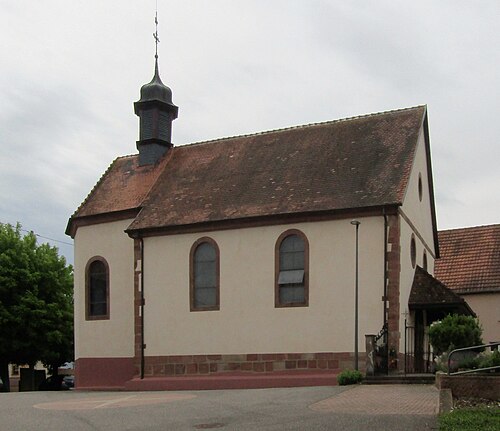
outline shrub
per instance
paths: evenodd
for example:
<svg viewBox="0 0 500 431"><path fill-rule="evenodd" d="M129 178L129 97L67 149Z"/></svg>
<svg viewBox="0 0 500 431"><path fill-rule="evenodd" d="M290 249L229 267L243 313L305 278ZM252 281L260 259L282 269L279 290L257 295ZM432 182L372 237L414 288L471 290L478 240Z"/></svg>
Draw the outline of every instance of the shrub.
<svg viewBox="0 0 500 431"><path fill-rule="evenodd" d="M482 368L487 368L496 366L500 366L500 351L496 350L492 353L484 354L480 357L479 362L479 367Z"/></svg>
<svg viewBox="0 0 500 431"><path fill-rule="evenodd" d="M444 352L448 352L454 349L483 344L482 337L482 329L477 320L473 317L453 314L455 315L449 315L442 320L432 324L429 330L429 337L435 353L439 355Z"/></svg>
<svg viewBox="0 0 500 431"><path fill-rule="evenodd" d="M352 370L344 370L337 376L337 380L339 385L348 385L360 383L362 381L363 377L362 373L360 371Z"/></svg>

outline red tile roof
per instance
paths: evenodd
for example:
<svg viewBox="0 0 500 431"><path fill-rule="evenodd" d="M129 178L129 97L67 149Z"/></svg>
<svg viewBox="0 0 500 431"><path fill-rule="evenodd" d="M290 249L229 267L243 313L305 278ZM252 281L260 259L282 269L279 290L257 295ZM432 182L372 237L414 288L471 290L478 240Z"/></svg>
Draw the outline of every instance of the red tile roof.
<svg viewBox="0 0 500 431"><path fill-rule="evenodd" d="M438 235L441 259L436 260L434 275L451 289L458 293L468 293L500 291L500 224L484 226L439 231Z"/></svg>
<svg viewBox="0 0 500 431"><path fill-rule="evenodd" d="M138 155L131 156L126 156L115 159L84 201L74 214L73 217L83 217L138 208L142 203L164 167L169 157L165 157L160 163L154 165L138 166Z"/></svg>
<svg viewBox="0 0 500 431"><path fill-rule="evenodd" d="M408 304L410 309L437 309L449 312L476 316L464 299L447 287L441 282L419 266L416 267Z"/></svg>
<svg viewBox="0 0 500 431"><path fill-rule="evenodd" d="M137 167L137 155L116 159L88 197L70 220L68 232L74 219L142 207L129 230L155 229L229 220L362 208L402 204L419 134L426 115L425 106L411 108L352 118L308 125L175 147L171 149L157 165Z"/></svg>

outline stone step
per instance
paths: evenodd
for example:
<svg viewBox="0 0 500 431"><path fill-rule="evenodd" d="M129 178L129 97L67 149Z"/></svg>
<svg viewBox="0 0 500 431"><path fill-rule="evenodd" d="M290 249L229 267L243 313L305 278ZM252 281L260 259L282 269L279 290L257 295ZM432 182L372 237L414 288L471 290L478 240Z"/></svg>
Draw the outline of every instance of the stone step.
<svg viewBox="0 0 500 431"><path fill-rule="evenodd" d="M291 387L318 386L333 386L337 385L337 376L340 370L336 370L322 371L318 370L316 371L306 371L263 373L246 373L230 372L204 376L200 375L171 377L146 377L143 379L135 378L125 383L124 389L130 391L153 390L194 390L227 389L247 389L268 388Z"/></svg>
<svg viewBox="0 0 500 431"><path fill-rule="evenodd" d="M407 375L398 375L370 376L366 376L363 381L363 384L416 384L435 384L435 376L432 374L409 374Z"/></svg>

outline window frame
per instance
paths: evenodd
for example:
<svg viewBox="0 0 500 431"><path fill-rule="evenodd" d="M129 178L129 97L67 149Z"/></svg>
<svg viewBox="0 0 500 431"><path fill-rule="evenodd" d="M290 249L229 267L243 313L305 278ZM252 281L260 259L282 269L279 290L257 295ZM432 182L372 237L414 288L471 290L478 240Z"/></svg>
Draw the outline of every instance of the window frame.
<svg viewBox="0 0 500 431"><path fill-rule="evenodd" d="M309 307L309 242L307 236L301 231L297 229L289 229L280 234L275 244L275 308L305 307ZM293 235L297 235L303 240L304 244L304 302L280 303L280 287L279 283L280 267L280 250L282 242L288 237Z"/></svg>
<svg viewBox="0 0 500 431"><path fill-rule="evenodd" d="M104 257L100 256L94 256L88 260L85 270L85 314L86 320L90 321L97 320L110 320L110 272L109 265L107 261ZM91 277L89 271L92 263L99 261L104 264L106 272L106 313L101 315L91 315L90 312L91 307L90 306L91 289L90 282Z"/></svg>
<svg viewBox="0 0 500 431"><path fill-rule="evenodd" d="M220 251L216 241L209 237L203 237L196 240L191 247L189 259L189 281L190 287L189 292L190 312L207 311L216 311L220 310ZM208 243L214 247L216 255L216 287L215 285L216 293L216 304L213 306L205 306L203 307L195 306L195 266L194 261L195 253L198 247L204 243Z"/></svg>

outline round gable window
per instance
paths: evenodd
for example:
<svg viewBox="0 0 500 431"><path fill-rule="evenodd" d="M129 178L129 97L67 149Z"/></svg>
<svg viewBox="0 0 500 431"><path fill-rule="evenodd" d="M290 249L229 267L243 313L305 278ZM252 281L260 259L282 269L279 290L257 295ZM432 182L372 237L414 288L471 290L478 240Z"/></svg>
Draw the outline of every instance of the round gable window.
<svg viewBox="0 0 500 431"><path fill-rule="evenodd" d="M416 264L416 244L414 235L412 234L410 246L410 255L412 267L415 268Z"/></svg>
<svg viewBox="0 0 500 431"><path fill-rule="evenodd" d="M418 184L418 190L419 200L422 201L423 193L423 189L422 178L421 173L419 173Z"/></svg>

